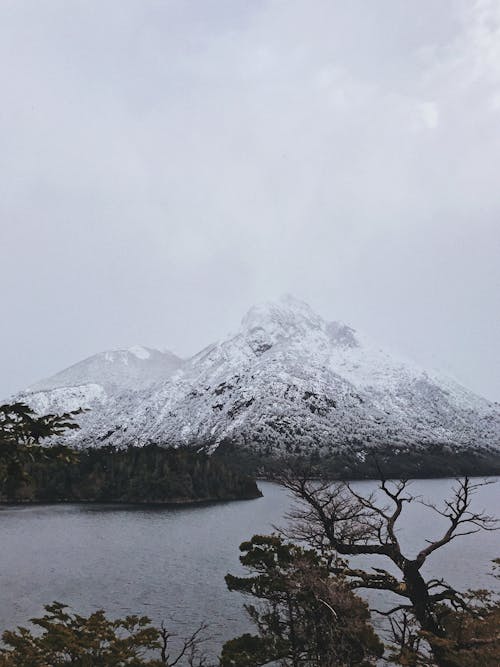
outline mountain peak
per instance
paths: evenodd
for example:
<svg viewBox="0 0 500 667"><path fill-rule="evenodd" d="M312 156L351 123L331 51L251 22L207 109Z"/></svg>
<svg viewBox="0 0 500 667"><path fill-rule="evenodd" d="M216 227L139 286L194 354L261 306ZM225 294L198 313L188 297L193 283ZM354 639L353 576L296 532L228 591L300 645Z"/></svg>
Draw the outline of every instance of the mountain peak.
<svg viewBox="0 0 500 667"><path fill-rule="evenodd" d="M336 321L327 322L322 318L306 303L291 295L287 294L275 301L262 303L254 306L247 312L242 321L242 331L245 337L258 340L260 348L264 346L269 347L279 339L287 339L310 340L311 336L317 341L320 339L339 348L352 348L361 347L355 330L342 322Z"/></svg>
<svg viewBox="0 0 500 667"><path fill-rule="evenodd" d="M304 334L308 331L321 329L325 327L325 322L312 309L309 305L290 295L284 295L277 300L258 304L249 309L242 321L242 329L246 332L262 330L271 335L288 337L293 335Z"/></svg>
<svg viewBox="0 0 500 667"><path fill-rule="evenodd" d="M147 359L151 357L151 350L148 348L139 345L135 345L127 349L127 351L135 356L140 359Z"/></svg>

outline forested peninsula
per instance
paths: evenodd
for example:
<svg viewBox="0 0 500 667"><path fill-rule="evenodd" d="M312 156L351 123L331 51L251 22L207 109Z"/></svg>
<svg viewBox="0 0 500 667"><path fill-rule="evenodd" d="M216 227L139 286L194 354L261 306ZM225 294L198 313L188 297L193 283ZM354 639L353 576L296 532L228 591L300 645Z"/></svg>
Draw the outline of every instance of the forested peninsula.
<svg viewBox="0 0 500 667"><path fill-rule="evenodd" d="M46 450L46 456L29 457L23 464L20 476L7 476L0 484L0 502L7 503L51 502L75 502L175 504L257 498L261 494L254 480L231 466L204 453L185 448L174 449L151 445L142 447L129 447L124 449L104 448L92 448L80 451L52 448Z"/></svg>

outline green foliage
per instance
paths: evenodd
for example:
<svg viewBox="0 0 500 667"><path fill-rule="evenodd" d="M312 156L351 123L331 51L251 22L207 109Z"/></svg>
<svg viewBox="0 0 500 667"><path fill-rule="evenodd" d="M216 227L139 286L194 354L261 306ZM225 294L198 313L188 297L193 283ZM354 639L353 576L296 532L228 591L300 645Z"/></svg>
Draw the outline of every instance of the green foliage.
<svg viewBox="0 0 500 667"><path fill-rule="evenodd" d="M21 402L0 405L0 442L2 446L8 444L23 445L27 446L40 444L40 441L47 438L61 435L68 430L78 429L79 427L74 421L75 416L82 413L82 409L57 415L51 414L38 417L29 406Z"/></svg>
<svg viewBox="0 0 500 667"><path fill-rule="evenodd" d="M62 435L68 430L74 430L80 428L74 421L74 417L83 411L79 410L58 415L52 414L41 416L36 415L32 409L21 401L11 404L0 405L0 497L14 498L20 486L29 482L29 474L28 469L31 465L51 460L57 460L61 463L67 463L75 458L75 453L67 448L60 446L53 448L47 448L40 445L41 441L48 438Z"/></svg>
<svg viewBox="0 0 500 667"><path fill-rule="evenodd" d="M65 605L55 602L45 607L47 613L42 618L32 619L32 623L42 631L35 634L23 626L14 632L6 631L3 635L4 648L0 648L0 667L60 667L64 666L85 667L116 667L148 665L152 667L163 664L158 660L148 660L144 658L145 652L160 649L160 632L152 626L148 617L129 616L124 619L111 621L106 618L103 611L98 611L86 617L70 613Z"/></svg>
<svg viewBox="0 0 500 667"><path fill-rule="evenodd" d="M221 667L256 667L263 665L287 655L289 648L287 641L279 637L271 636L257 636L247 633L226 642L222 650L221 661L220 660Z"/></svg>
<svg viewBox="0 0 500 667"><path fill-rule="evenodd" d="M163 625L159 628L152 626L149 617L132 615L121 619L109 620L101 609L86 617L68 611L68 606L55 602L45 607L46 613L43 617L30 620L37 629L35 633L24 627L20 627L15 631L5 631L2 637L3 643L0 647L0 667L209 667L206 657L200 647L206 639L201 635L207 627L203 624L188 637L183 639L167 631ZM173 637L177 638L177 650L172 650L170 644Z"/></svg>
<svg viewBox="0 0 500 667"><path fill-rule="evenodd" d="M258 635L243 635L224 644L221 656L221 667L258 667L274 660L285 666L302 667L365 666L373 665L383 652L383 646L369 623L369 613L366 603L351 591L344 580L329 574L327 564L312 550L306 550L274 536L255 536L248 542L243 543L240 548L243 553L240 560L253 576L239 577L228 574L225 579L229 590L238 591L257 600L256 604L245 605L247 611L258 630Z"/></svg>

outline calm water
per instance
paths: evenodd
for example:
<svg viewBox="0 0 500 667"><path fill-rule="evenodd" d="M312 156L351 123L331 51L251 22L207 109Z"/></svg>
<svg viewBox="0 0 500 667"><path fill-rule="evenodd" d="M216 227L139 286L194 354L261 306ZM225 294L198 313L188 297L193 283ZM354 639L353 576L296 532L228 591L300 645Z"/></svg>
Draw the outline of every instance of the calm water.
<svg viewBox="0 0 500 667"><path fill-rule="evenodd" d="M290 504L290 499L284 489L269 483L259 483L265 497L256 500L172 509L152 508L132 508L89 505L6 507L0 509L0 629L11 628L41 613L43 604L55 600L67 603L83 614L102 607L113 617L130 613L146 614L156 622L165 620L169 627L181 633L191 631L200 621L209 621L214 647L224 639L248 630L241 597L226 590L223 576L228 572L239 572L238 545L253 534L270 532L272 524L283 524L283 516ZM430 557L426 571L460 587L491 587L495 581L488 575L491 559L500 556L500 532L490 532L458 539ZM443 525L424 507L409 508L405 529L399 536L409 555L418 550L425 538L435 539ZM414 482L413 492L438 501L450 490L452 480L427 480ZM482 488L475 498L475 506L500 515L500 483ZM376 486L373 482L356 483L357 489L367 493Z"/></svg>

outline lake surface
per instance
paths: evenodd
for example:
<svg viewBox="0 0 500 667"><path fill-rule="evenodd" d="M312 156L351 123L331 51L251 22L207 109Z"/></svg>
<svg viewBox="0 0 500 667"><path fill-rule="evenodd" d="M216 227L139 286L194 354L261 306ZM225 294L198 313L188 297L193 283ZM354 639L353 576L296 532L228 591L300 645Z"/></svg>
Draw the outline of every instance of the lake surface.
<svg viewBox="0 0 500 667"><path fill-rule="evenodd" d="M271 532L273 524L284 525L284 515L291 503L288 493L274 484L261 482L264 498L228 503L174 508L83 505L4 506L0 511L0 629L12 628L43 612L43 605L54 600L66 603L82 614L103 607L112 618L129 614L146 614L156 622L165 621L168 627L179 633L189 633L202 621L208 622L214 650L224 640L249 630L240 595L226 591L224 576L227 572L240 573L238 545L256 533L265 534ZM483 533L460 538L431 556L424 572L445 579L460 588L492 587L496 584L489 574L491 560L500 556L500 532ZM400 539L409 556L422 548L424 539L435 539L442 531L444 521L420 505L407 508ZM413 483L412 492L438 502L450 492L453 480L420 480ZM498 482L481 488L474 499L474 507L499 515L500 486ZM356 489L367 494L376 487L376 482L356 482Z"/></svg>

